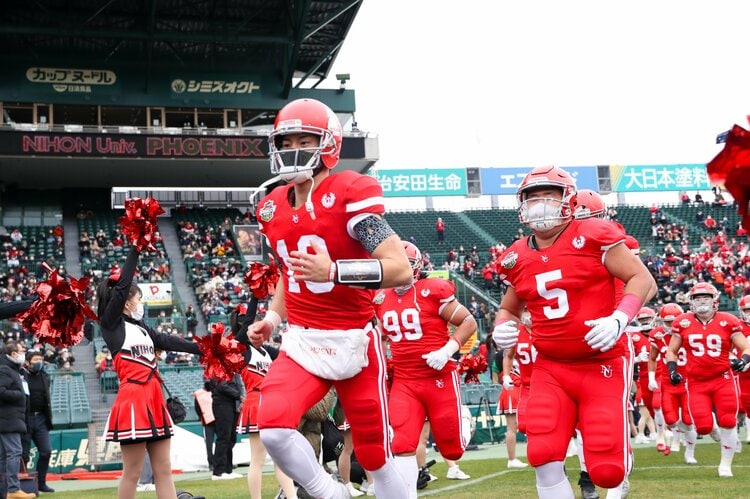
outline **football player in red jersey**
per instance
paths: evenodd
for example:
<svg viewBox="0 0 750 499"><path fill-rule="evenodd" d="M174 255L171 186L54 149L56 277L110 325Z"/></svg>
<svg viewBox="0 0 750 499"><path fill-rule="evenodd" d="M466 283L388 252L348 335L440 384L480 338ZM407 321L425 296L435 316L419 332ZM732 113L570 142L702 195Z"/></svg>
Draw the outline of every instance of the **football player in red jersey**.
<svg viewBox="0 0 750 499"><path fill-rule="evenodd" d="M656 433L653 417L655 403L660 408L659 392L653 392L648 389L648 363L650 352L649 332L653 329L656 315L655 311L649 307L642 307L636 316L637 330L631 333L630 337L633 344L634 352L635 371L634 380L637 375L638 387L636 401L640 415L638 426L638 434L635 438L635 443L648 443L648 438L644 435L647 424L651 433L654 437Z"/></svg>
<svg viewBox="0 0 750 499"><path fill-rule="evenodd" d="M373 301L383 334L389 338L394 376L389 399L390 423L393 429L392 449L396 457L396 467L407 483L410 498L416 498L418 470L416 452L425 417L429 420L436 445L444 458L455 461L462 457L467 442L462 437L460 388L456 362L451 358L478 328L474 316L455 298L455 287L451 281L438 278L420 279L423 259L418 248L410 242L403 242L413 273L413 281L408 285L380 291L375 296ZM449 334L448 324L456 327L453 336Z"/></svg>
<svg viewBox="0 0 750 499"><path fill-rule="evenodd" d="M624 245L625 232L614 224L598 219L573 220L571 206L575 193L575 181L568 173L558 167L537 167L527 175L518 188L519 219L533 231L531 235L517 241L501 256L500 273L508 288L501 303L493 338L499 348L511 348L517 342L519 317L524 305L529 309L534 330L532 341L538 353L533 372L527 408L528 460L536 468L537 488L540 498L574 497L563 467L568 443L577 423L582 433L585 458L592 481L603 488L620 488L632 465L627 424L627 403L632 376L632 353L629 340L621 333L656 289L655 282L642 262ZM625 282L625 294L619 303L615 301L615 278Z"/></svg>
<svg viewBox="0 0 750 499"><path fill-rule="evenodd" d="M718 471L720 477L733 477L731 466L737 443L737 428L738 398L735 371L741 372L750 368L750 346L742 332L742 326L734 315L718 311L719 293L713 285L703 282L694 285L688 293L690 311L675 318L672 325L672 335L666 357L670 380L673 385L679 385L684 377L676 370L680 348L684 345L687 352L686 383L690 413L699 434L710 434L714 426L712 406L715 410L720 435L721 459ZM734 346L742 355L730 367L729 354Z"/></svg>
<svg viewBox="0 0 750 499"><path fill-rule="evenodd" d="M740 400L740 409L745 411L746 442L750 444L750 372L746 371L739 374ZM743 333L750 343L750 295L743 297L739 303L739 313L743 329Z"/></svg>
<svg viewBox="0 0 750 499"><path fill-rule="evenodd" d="M648 389L655 393L660 392L662 413L661 419L672 431L672 442L657 439L657 449L668 455L679 440L680 435L684 437L686 448L684 457L687 464L698 464L693 454L697 436L688 405L688 400L684 381L674 386L670 381L670 377L666 365L666 354L671 337L670 333L674 319L683 313L682 307L675 303L669 303L662 306L659 311L660 325L656 326L650 333L649 338L651 343L648 367ZM687 360L687 352L683 346L678 350L676 370L684 377ZM655 419L660 415L656 413Z"/></svg>
<svg viewBox="0 0 750 499"><path fill-rule="evenodd" d="M393 464L388 441L388 418L385 391L385 368L381 341L373 323L372 289L402 286L411 282L412 274L401 240L382 217L385 209L382 189L374 178L351 171L331 172L338 162L342 141L341 126L334 112L320 101L299 98L278 111L273 131L269 137L269 153L272 171L289 184L275 189L260 201L257 211L261 231L280 261L282 276L264 319L249 326L248 337L253 344L261 345L285 317L289 325L278 357L271 366L262 386L258 418L261 440L276 464L315 497L349 497L346 487L326 474L318 464L312 449L296 428L301 416L334 386L351 427L355 452L363 468L372 471L379 497L407 498L406 485Z"/></svg>

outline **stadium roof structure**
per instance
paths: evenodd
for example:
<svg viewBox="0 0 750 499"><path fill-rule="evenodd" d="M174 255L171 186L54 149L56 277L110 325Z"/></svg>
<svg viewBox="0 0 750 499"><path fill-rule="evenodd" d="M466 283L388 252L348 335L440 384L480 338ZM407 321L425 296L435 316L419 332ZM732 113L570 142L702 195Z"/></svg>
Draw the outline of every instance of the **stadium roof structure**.
<svg viewBox="0 0 750 499"><path fill-rule="evenodd" d="M297 87L312 78L313 87L327 77L361 4L361 0L275 0L113 0L96 2L88 0L35 0L31 2L14 0L2 3L0 21L0 44L3 48L3 60L14 58L25 61L59 59L61 53L84 62L136 67L150 75L158 67L207 67L213 70L237 70L240 66L276 75L280 83L281 97L287 99L298 77Z"/></svg>

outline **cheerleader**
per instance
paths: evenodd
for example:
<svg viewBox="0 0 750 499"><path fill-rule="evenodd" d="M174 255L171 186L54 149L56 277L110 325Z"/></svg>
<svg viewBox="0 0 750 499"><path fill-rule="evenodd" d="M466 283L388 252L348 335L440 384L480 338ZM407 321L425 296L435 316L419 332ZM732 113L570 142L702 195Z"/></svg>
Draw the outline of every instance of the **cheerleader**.
<svg viewBox="0 0 750 499"><path fill-rule="evenodd" d="M251 454L247 480L251 499L261 499L262 468L265 461L266 451L261 441L257 424L257 414L260 401L260 389L271 363L278 354L278 350L272 347L255 347L248 341L247 330L249 323L246 319L247 305L240 304L230 316L231 328L238 341L246 345L245 359L246 365L240 373L246 390L246 395L241 410L237 426L237 434L248 434ZM275 466L276 477L287 499L297 499L296 489L292 480Z"/></svg>
<svg viewBox="0 0 750 499"><path fill-rule="evenodd" d="M140 253L133 245L120 274L112 275L97 288L98 310L102 335L113 357L115 370L119 381L119 390L108 417L106 428L106 440L120 442L123 461L123 473L118 489L118 499L135 498L137 485L146 452L148 452L153 471L157 497L163 499L177 497L171 473L170 450L170 439L173 433L173 421L168 413L157 368L158 359L155 354L155 349L201 354L196 343L175 336L157 332L142 321L143 313L142 294L138 286L132 283Z"/></svg>

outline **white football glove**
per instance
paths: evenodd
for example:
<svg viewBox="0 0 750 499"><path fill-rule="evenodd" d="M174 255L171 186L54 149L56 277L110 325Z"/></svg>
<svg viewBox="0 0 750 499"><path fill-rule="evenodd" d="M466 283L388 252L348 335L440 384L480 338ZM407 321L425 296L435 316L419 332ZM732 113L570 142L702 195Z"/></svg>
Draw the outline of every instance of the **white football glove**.
<svg viewBox="0 0 750 499"><path fill-rule="evenodd" d="M508 390L509 390L513 389L515 385L514 384L512 377L509 375L503 375L503 389Z"/></svg>
<svg viewBox="0 0 750 499"><path fill-rule="evenodd" d="M659 388L658 384L656 380L656 373L653 371L649 371L648 374L648 389L651 391L657 391Z"/></svg>
<svg viewBox="0 0 750 499"><path fill-rule="evenodd" d="M609 316L587 321L583 324L592 328L585 336L584 338L592 349L604 352L610 350L615 344L624 331L629 322L626 314L621 311L617 310Z"/></svg>
<svg viewBox="0 0 750 499"><path fill-rule="evenodd" d="M649 352L641 352L641 353L636 356L635 355L634 361L639 363L648 361L650 357Z"/></svg>
<svg viewBox="0 0 750 499"><path fill-rule="evenodd" d="M437 350L428 353L421 356L426 360L427 365L436 370L442 370L447 363L460 348L458 341L451 338L444 346Z"/></svg>
<svg viewBox="0 0 750 499"><path fill-rule="evenodd" d="M519 330L515 321L508 321L495 326L492 334L493 340L496 346L501 349L506 349L513 348L517 342L519 334Z"/></svg>

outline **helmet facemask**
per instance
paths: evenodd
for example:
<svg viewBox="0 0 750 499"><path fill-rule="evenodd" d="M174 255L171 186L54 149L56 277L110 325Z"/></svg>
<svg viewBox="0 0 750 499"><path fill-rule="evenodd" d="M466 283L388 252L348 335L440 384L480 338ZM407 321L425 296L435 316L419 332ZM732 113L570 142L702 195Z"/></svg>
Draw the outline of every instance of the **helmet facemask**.
<svg viewBox="0 0 750 499"><path fill-rule="evenodd" d="M717 306L715 297L708 294L696 294L691 297L690 302L690 308L692 312L699 316L709 316L716 310Z"/></svg>
<svg viewBox="0 0 750 499"><path fill-rule="evenodd" d="M750 324L750 308L740 308L739 312L740 318L743 322Z"/></svg>
<svg viewBox="0 0 750 499"><path fill-rule="evenodd" d="M569 204L562 200L554 198L534 198L523 200L519 208L519 220L533 230L542 231L546 231L560 225L570 218L562 215L566 208L569 212Z"/></svg>
<svg viewBox="0 0 750 499"><path fill-rule="evenodd" d="M322 164L322 156L336 146L333 135L330 131L310 126L280 126L269 135L269 155L271 171L274 175L279 175L281 179L288 183L298 184L311 180ZM283 149L284 136L289 134L309 134L319 138L319 145L312 147Z"/></svg>

